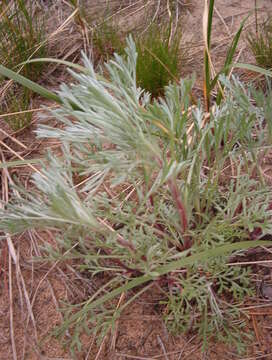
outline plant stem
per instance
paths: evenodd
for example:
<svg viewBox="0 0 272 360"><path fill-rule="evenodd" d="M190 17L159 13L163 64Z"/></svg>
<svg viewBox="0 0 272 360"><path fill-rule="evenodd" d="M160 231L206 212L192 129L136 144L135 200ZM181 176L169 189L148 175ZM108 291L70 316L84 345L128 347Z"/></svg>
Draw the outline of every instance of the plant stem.
<svg viewBox="0 0 272 360"><path fill-rule="evenodd" d="M180 195L176 181L174 179L170 179L168 182L169 188L171 192L173 198L179 214L181 225L181 233L183 236L186 232L188 227L188 223L186 211ZM191 247L191 241L188 236L184 236L184 248L187 249Z"/></svg>
<svg viewBox="0 0 272 360"><path fill-rule="evenodd" d="M258 36L258 26L257 11L257 0L255 0L255 9L254 7L255 13L255 24L256 36Z"/></svg>

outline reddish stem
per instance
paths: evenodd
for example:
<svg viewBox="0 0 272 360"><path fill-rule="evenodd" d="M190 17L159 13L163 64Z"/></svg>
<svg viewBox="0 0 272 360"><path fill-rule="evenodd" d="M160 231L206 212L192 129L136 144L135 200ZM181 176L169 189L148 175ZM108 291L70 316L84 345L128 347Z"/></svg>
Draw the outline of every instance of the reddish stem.
<svg viewBox="0 0 272 360"><path fill-rule="evenodd" d="M136 252L136 250L133 244L130 242L126 240L120 235L118 233L117 238L117 242L122 246L132 251L132 252Z"/></svg>
<svg viewBox="0 0 272 360"><path fill-rule="evenodd" d="M188 227L188 223L187 218L186 211L184 206L175 180L171 179L168 182L169 188L170 190L179 214L181 225L181 233L184 235ZM191 241L189 237L188 236L184 236L184 248L187 249L191 247Z"/></svg>
<svg viewBox="0 0 272 360"><path fill-rule="evenodd" d="M118 265L129 273L140 275L142 275L142 272L136 269L132 269L122 262L120 259L112 258L111 261ZM107 255L111 255L112 251L109 249L103 249L104 251Z"/></svg>

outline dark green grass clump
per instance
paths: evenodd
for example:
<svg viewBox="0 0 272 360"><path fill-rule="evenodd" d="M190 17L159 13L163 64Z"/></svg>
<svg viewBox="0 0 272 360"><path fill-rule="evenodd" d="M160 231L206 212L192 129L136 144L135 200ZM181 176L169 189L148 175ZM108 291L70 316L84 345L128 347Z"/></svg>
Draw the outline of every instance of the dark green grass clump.
<svg viewBox="0 0 272 360"><path fill-rule="evenodd" d="M137 85L146 90L152 94L152 96L156 97L162 94L165 86L171 81L178 76L179 68L178 69L179 56L180 33L175 33L171 40L170 37L170 29L160 30L158 26L153 25L150 29L145 37L139 37L136 46L138 54L137 66L136 70L137 76Z"/></svg>
<svg viewBox="0 0 272 360"><path fill-rule="evenodd" d="M44 22L43 15L39 15L32 1L19 0L9 1L4 0L0 4L0 63L8 67L34 81L39 81L44 66L40 62L21 65L32 57L46 57L46 48L44 44ZM1 114L10 113L18 113L29 109L33 95L29 90L18 91L18 88L14 86L8 87L0 76L0 87L5 90L5 96L1 104ZM31 113L23 114L5 118L13 130L17 130L29 124L31 120Z"/></svg>

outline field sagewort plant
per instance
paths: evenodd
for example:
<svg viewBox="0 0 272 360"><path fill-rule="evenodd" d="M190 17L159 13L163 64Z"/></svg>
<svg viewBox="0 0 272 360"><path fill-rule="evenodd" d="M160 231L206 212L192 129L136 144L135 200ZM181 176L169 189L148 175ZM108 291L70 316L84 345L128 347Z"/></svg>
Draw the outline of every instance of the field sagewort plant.
<svg viewBox="0 0 272 360"><path fill-rule="evenodd" d="M37 134L40 138L56 138L62 142L63 156L57 157L49 153L42 174L33 174L34 187L28 192L22 190L1 212L0 228L13 234L32 228L54 230L58 247L46 247L47 259L54 261L69 259L79 271L89 272L95 281L97 276L105 274L103 287L84 302L76 305L67 305L63 322L55 333L64 336L67 329L72 329L71 349L81 348L80 335L85 330L105 334L129 303L141 295L156 281L162 292L163 317L169 329L174 333L190 330L200 333L204 346L214 337L236 345L240 349L244 342L245 334L240 330L245 322L237 304L255 292L250 283L249 270L245 267L227 265L231 252L234 260L242 254L241 250L266 243L252 238L257 228L261 237L271 233L271 211L269 207L271 192L264 182L251 176L257 165L253 162L271 139L271 114L267 110L269 102L264 95L245 88L237 79L219 78L225 89L226 98L208 114L203 111L201 104L191 105L192 80L188 79L166 86L164 98L152 100L150 94L136 86L136 69L137 55L134 41L129 37L125 57L116 56L105 65L109 80L96 73L90 61L84 56L85 71L80 73L71 71L75 84L62 86L58 95L63 105L52 113L62 126L54 128L44 124L39 127ZM115 301L123 291L126 295L126 301L118 308Z"/></svg>

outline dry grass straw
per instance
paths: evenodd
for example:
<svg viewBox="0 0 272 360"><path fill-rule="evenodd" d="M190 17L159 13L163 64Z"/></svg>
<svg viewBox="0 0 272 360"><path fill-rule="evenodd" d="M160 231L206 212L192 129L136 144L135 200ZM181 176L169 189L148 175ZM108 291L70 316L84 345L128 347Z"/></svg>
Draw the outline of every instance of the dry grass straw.
<svg viewBox="0 0 272 360"><path fill-rule="evenodd" d="M82 36L76 32L72 30L71 26L79 13L79 8L75 8L69 15L65 13L66 19L49 35L45 41L48 44L51 54L59 59L65 60L70 57L77 53L78 56L78 51L82 45ZM56 21L58 21L54 15L51 21L52 27L54 27ZM55 66L54 70L57 68ZM49 28L50 30L50 23ZM52 73L52 71L49 72Z"/></svg>
<svg viewBox="0 0 272 360"><path fill-rule="evenodd" d="M25 282L24 276L21 269L20 258L19 254L20 250L16 248L14 241L8 233L5 233L8 251L8 278L9 300L10 306L9 310L10 338L13 356L13 360L17 360L20 359L20 354L25 352L25 347L27 339L26 332L25 335L24 348L22 349L17 347L16 329L16 325L19 320L18 315L14 316L14 294L19 293L21 312L21 317L26 315L26 319L23 319L25 332L28 330L30 321L32 325L34 333L34 344L32 345L37 353L41 356L37 346L38 342L38 335L35 317L32 309L33 309L37 296L42 284L47 280L47 283L54 303L57 311L59 310L58 302L51 284L48 277L53 270L58 271L59 260L54 263L40 280L31 298ZM7 169L3 167L1 176L2 182L2 198L3 204L9 201L10 184L13 188L14 183ZM9 152L24 162L25 158L1 141L0 144L4 147L8 149ZM6 134L6 136L19 146L23 148L23 150L28 150L26 146L13 136ZM38 251L37 256L41 256L34 238L30 231L29 235L33 249L34 248ZM34 172L40 173L39 170L30 164L26 164ZM7 163L2 150L0 149L2 159L2 163ZM13 285L14 279L13 268L15 272L17 287ZM67 251L67 255L76 245L76 243L71 249ZM12 190L17 193L16 189ZM0 207L4 207L1 203ZM32 273L33 271L33 263L32 265Z"/></svg>
<svg viewBox="0 0 272 360"><path fill-rule="evenodd" d="M179 1L161 0L140 0L132 2L127 0L125 1L112 1L110 2L103 0L98 2L93 6L88 8L87 1L83 1L80 9L82 17L90 32L97 31L105 24L114 24L125 33L134 32L143 35L153 23L168 23L169 19L173 19L170 40L175 32L181 19L182 11L187 5Z"/></svg>
<svg viewBox="0 0 272 360"><path fill-rule="evenodd" d="M16 335L14 322L19 320L14 318L14 292L16 289L13 284L13 267L14 265L17 282L17 289L20 295L21 313L22 314L26 313L23 308L26 304L27 314L27 318L25 330L28 328L29 320L31 320L34 332L34 342L38 343L38 338L35 318L32 310L39 286L36 290L34 298L30 302L30 298L21 269L19 253L16 249L14 242L8 233L5 233L6 237L9 254L8 253L9 275L9 289L10 315L10 334L12 349L13 359L18 360L18 355L22 350L24 354L24 349L16 349ZM6 168L2 168L2 199L3 203L7 203L9 200L9 184L14 185L12 180ZM41 47L58 35L71 21L77 12L75 10L49 37L34 50L29 59L35 55ZM4 134L5 138L8 138L24 150L28 150L28 148L19 140L12 135L7 133L2 128L0 131ZM36 112L43 110L40 108L38 109L34 109L4 114L0 115L1 118L5 118L17 115ZM8 152L24 162L25 158L15 151L3 141L1 139L0 143L2 147L6 148ZM1 88L1 97L3 98L14 81L10 80ZM27 164L31 169L33 171L39 173L39 170L31 164ZM6 163L5 158L2 151L0 150L2 157L2 163ZM24 67L24 65L22 65L17 72L20 73Z"/></svg>
<svg viewBox="0 0 272 360"><path fill-rule="evenodd" d="M9 253L9 289L10 311L10 334L12 347L13 357L14 360L17 360L17 354L15 337L14 330L14 316L13 308L14 304L13 297L13 279L12 272L13 264L15 267L18 290L20 294L23 294L25 304L27 309L28 315L31 320L33 326L34 332L34 337L37 344L38 338L35 318L33 313L29 295L21 269L19 257L19 253L17 252L13 241L10 235L7 233L5 234ZM3 203L7 203L9 200L9 184L14 185L12 180L9 174L7 169L2 169L2 199ZM1 150L2 161L5 162L5 159L2 151ZM23 306L23 301L21 301L21 306ZM24 312L21 307L22 315ZM0 204L1 208L4 205Z"/></svg>
<svg viewBox="0 0 272 360"><path fill-rule="evenodd" d="M25 158L21 156L18 152L15 151L9 146L2 141L0 139L0 144L4 147L11 153L14 155L20 160L24 162L25 162ZM30 163L27 163L26 161L26 165L30 167L33 171L38 173L42 175L43 176L39 170Z"/></svg>

